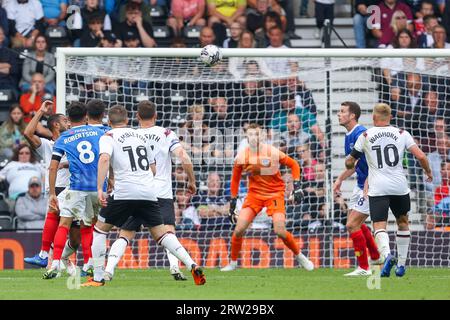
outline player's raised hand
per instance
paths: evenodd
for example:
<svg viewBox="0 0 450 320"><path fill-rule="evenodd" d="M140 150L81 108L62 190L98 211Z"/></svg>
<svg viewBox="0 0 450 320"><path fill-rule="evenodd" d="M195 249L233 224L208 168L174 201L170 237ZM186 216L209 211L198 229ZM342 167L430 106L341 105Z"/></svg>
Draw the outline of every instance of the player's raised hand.
<svg viewBox="0 0 450 320"><path fill-rule="evenodd" d="M188 187L189 192L193 195L195 195L197 191L197 189L195 183L196 182L193 182L189 181L188 184L187 189Z"/></svg>
<svg viewBox="0 0 450 320"><path fill-rule="evenodd" d="M53 101L49 100L44 100L46 101L42 102L40 109L41 112L45 114L49 113L53 106Z"/></svg>
<svg viewBox="0 0 450 320"><path fill-rule="evenodd" d="M431 171L429 172L425 172L426 176L427 176L426 181L426 182L431 183L433 180L432 172Z"/></svg>
<svg viewBox="0 0 450 320"><path fill-rule="evenodd" d="M233 224L236 224L237 222L236 206L237 202L237 198L232 198L230 201L230 205L229 212L228 216L230 220Z"/></svg>
<svg viewBox="0 0 450 320"><path fill-rule="evenodd" d="M103 190L98 190L98 197L99 203L100 203L102 207L106 207L107 205L107 197L105 193L104 194Z"/></svg>
<svg viewBox="0 0 450 320"><path fill-rule="evenodd" d="M49 198L49 206L52 210L56 212L59 211L59 204L58 199L56 195L50 195Z"/></svg>
<svg viewBox="0 0 450 320"><path fill-rule="evenodd" d="M340 194L341 192L341 188L342 182L339 178L334 182L333 187L333 192L336 194Z"/></svg>
<svg viewBox="0 0 450 320"><path fill-rule="evenodd" d="M294 181L294 189L292 193L292 196L294 200L295 204L299 204L303 201L304 197L304 193L302 189L301 188L301 182L299 181Z"/></svg>

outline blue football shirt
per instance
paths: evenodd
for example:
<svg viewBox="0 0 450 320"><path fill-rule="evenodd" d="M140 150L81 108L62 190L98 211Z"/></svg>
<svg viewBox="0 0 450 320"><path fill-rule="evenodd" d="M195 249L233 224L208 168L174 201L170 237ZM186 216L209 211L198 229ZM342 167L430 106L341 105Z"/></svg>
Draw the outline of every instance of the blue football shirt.
<svg viewBox="0 0 450 320"><path fill-rule="evenodd" d="M367 130L364 126L357 124L351 131L346 134L345 139L345 155L348 156L351 152L358 138L361 134ZM364 153L360 158L356 166L357 184L359 188L364 189L364 184L366 179L368 175L368 167Z"/></svg>

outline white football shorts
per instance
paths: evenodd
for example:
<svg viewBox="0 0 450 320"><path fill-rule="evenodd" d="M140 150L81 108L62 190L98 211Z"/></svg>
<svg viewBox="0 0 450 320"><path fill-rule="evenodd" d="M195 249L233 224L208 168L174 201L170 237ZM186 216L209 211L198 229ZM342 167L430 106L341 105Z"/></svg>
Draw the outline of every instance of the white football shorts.
<svg viewBox="0 0 450 320"><path fill-rule="evenodd" d="M101 206L98 200L97 192L78 191L67 189L61 193L64 193L64 198L61 204L60 201L60 216L65 217L73 218L74 220L78 220L83 221L84 225L88 226L92 225L92 221L95 216L96 218L100 210Z"/></svg>
<svg viewBox="0 0 450 320"><path fill-rule="evenodd" d="M369 202L369 201L368 197L364 198L364 191L357 186L355 186L351 197L349 203L349 209L354 210L366 215L370 215Z"/></svg>

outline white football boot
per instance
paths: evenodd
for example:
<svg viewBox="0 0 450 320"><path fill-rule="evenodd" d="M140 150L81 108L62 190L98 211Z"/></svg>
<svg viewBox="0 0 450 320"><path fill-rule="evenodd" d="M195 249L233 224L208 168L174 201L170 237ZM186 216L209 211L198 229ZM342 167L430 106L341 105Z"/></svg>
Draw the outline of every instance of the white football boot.
<svg viewBox="0 0 450 320"><path fill-rule="evenodd" d="M310 271L314 270L314 265L312 261L310 260L305 256L301 253L300 254L296 256L296 259L300 265L308 271Z"/></svg>
<svg viewBox="0 0 450 320"><path fill-rule="evenodd" d="M370 270L366 270L358 266L354 271L350 272L351 273L344 274L344 276L349 277L367 276L368 276L372 275L372 271L369 269Z"/></svg>
<svg viewBox="0 0 450 320"><path fill-rule="evenodd" d="M220 269L220 271L224 272L233 271L237 268L237 261L231 261L228 265Z"/></svg>

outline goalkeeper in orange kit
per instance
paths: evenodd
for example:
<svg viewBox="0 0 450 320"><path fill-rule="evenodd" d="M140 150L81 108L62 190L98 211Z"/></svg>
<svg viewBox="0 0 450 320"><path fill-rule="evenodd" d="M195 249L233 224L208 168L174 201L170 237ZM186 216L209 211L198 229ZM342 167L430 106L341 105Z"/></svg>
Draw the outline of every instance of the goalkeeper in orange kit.
<svg viewBox="0 0 450 320"><path fill-rule="evenodd" d="M285 184L278 169L280 164L285 165L291 168L294 181L294 190L291 196L296 203L300 203L303 198L303 192L300 187L300 167L297 162L273 146L262 143L262 129L256 124L251 124L247 131L248 146L236 156L233 169L231 185L230 219L236 226L232 236L231 245L231 263L220 271L231 271L237 269L237 261L242 246L243 236L246 230L258 213L265 207L268 215L272 217L275 234L280 237L288 248L293 251L299 264L309 271L314 269L313 263L305 256L301 252L291 233L286 230L285 223ZM249 181L248 194L238 216L235 212L240 179L243 171L249 175Z"/></svg>

